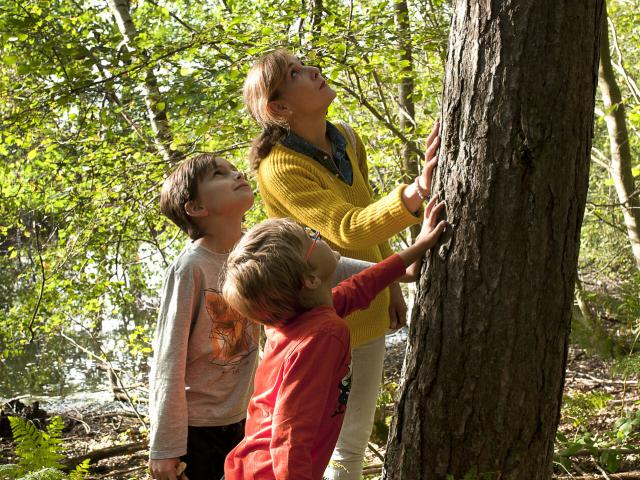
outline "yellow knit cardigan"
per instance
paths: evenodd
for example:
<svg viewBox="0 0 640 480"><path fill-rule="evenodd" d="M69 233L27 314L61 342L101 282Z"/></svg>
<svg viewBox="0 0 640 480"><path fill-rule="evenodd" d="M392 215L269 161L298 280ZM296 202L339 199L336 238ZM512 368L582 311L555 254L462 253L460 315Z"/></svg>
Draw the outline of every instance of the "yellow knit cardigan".
<svg viewBox="0 0 640 480"><path fill-rule="evenodd" d="M353 168L353 184L348 185L315 160L278 144L274 146L268 156L261 161L258 170L258 185L269 217L288 217L319 232L327 243L344 256L376 263L392 254L388 239L403 229L418 223L421 219L406 208L401 199L402 192L406 185L401 185L381 199L374 201L373 192L369 183L365 148L360 138L345 124L337 124L347 142L347 153ZM351 334L352 348L384 335L389 329L389 294L388 289L378 295L367 310L356 312L346 318Z"/></svg>

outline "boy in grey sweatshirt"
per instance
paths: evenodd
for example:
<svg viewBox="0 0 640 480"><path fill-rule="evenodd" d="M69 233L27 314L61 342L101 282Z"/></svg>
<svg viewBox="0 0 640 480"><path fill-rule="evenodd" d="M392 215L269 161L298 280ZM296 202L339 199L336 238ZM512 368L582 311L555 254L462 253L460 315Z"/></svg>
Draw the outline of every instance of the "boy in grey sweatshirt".
<svg viewBox="0 0 640 480"><path fill-rule="evenodd" d="M229 252L242 235L242 218L254 203L253 192L241 172L228 162L209 154L202 154L185 160L165 181L160 196L160 210L192 239L166 272L154 344L154 358L150 378L150 418L151 422L149 466L153 477L158 480L176 480L176 468L182 459L188 466L183 476L191 480L217 480L222 476L225 456L243 438L247 404L251 394L257 361L259 327L228 308L220 293L223 280L221 273Z"/></svg>

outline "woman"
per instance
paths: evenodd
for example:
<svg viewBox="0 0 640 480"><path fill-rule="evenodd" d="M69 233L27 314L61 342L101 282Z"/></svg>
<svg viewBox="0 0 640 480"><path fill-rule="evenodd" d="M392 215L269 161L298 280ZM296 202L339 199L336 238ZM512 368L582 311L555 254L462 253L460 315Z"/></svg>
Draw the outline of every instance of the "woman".
<svg viewBox="0 0 640 480"><path fill-rule="evenodd" d="M332 124L326 118L328 107L337 95L315 67L305 65L287 50L277 50L262 57L251 68L244 86L244 100L249 111L264 130L253 144L250 158L252 168L257 174L259 188L269 217L289 217L319 232L329 245L344 256L376 263L393 254L387 239L406 228L420 222L420 207L430 194L431 176L437 162L436 154L439 143L437 123L427 141L427 150L423 172L409 185L400 185L386 196L376 201L368 181L368 170L365 148L357 134L346 123ZM399 285L394 283L389 291L382 292L367 310L356 313L347 318L352 344L352 385L343 425L326 477L332 479L361 479L363 457L372 428L377 396L382 375L384 352L384 336L389 328L399 328L405 322L406 308Z"/></svg>

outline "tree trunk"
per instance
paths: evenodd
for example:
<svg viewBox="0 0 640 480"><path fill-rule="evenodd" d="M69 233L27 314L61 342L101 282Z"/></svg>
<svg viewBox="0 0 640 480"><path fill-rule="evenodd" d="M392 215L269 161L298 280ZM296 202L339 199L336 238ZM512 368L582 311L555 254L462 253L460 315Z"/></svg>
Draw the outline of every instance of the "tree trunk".
<svg viewBox="0 0 640 480"><path fill-rule="evenodd" d="M399 125L401 131L408 136L415 130L415 108L413 99L414 87L414 75L409 15L407 0L396 0L394 4L394 13L396 28L398 35L398 45L400 52L400 61L405 62L402 68L398 88L398 103ZM415 152L416 147L413 141L407 141L404 146L402 153L404 181L409 184L419 173L418 157ZM412 242L421 230L418 224L410 229Z"/></svg>
<svg viewBox="0 0 640 480"><path fill-rule="evenodd" d="M311 5L311 25L312 45L316 45L321 35L322 24L323 6L323 0L312 0Z"/></svg>
<svg viewBox="0 0 640 480"><path fill-rule="evenodd" d="M587 189L603 1L512 0L471 2L458 0L455 5L446 71L443 107L443 144L434 191L445 197L450 228L431 254L428 270L423 273L411 322L402 384L387 451L384 478L397 480L461 478L531 480L551 478L554 440L560 412L581 227Z"/></svg>
<svg viewBox="0 0 640 480"><path fill-rule="evenodd" d="M601 52L599 70L599 85L602 95L604 105L605 117L610 140L612 175L618 197L623 213L629 239L637 268L640 269L640 195L635 191L628 132L626 122L625 108L612 66L608 34L608 25L605 17L602 25L600 50Z"/></svg>
<svg viewBox="0 0 640 480"><path fill-rule="evenodd" d="M173 135L169 125L166 113L166 104L160 91L153 68L150 66L144 70L144 86L143 93L148 115L154 136L155 144L158 152L167 163L174 163L181 159L182 155L171 149ZM109 0L109 5L119 30L123 37L125 45L134 49L134 39L138 34L130 14L129 5L129 0ZM140 50L141 54L146 63L149 59L146 50Z"/></svg>

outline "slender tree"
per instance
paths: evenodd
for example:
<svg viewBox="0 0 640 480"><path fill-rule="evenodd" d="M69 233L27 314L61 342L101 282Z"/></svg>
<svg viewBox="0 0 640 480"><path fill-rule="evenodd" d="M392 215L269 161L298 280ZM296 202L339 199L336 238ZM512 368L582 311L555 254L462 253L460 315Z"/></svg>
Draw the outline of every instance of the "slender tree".
<svg viewBox="0 0 640 480"><path fill-rule="evenodd" d="M398 88L398 106L399 128L407 136L415 130L415 106L413 98L414 90L414 76L413 59L408 5L406 0L395 0L394 5L394 18L398 35L398 46L402 65ZM416 147L413 141L409 141L403 146L402 159L405 181L412 181L419 173L418 158L415 152ZM420 228L416 226L411 229L411 234L414 239Z"/></svg>
<svg viewBox="0 0 640 480"><path fill-rule="evenodd" d="M312 0L311 5L311 28L312 42L313 44L317 43L321 35L322 25L323 4L323 0Z"/></svg>
<svg viewBox="0 0 640 480"><path fill-rule="evenodd" d="M461 478L546 479L551 477L554 441L561 403L582 218L586 199L603 1L572 0L560 3L550 0L457 1L454 7L443 99L443 145L435 190L446 200L451 229L433 253L420 283L410 329L404 376L385 461L385 478L397 480Z"/></svg>
<svg viewBox="0 0 640 480"><path fill-rule="evenodd" d="M637 267L640 269L640 192L635 190L632 168L631 153L624 101L614 73L611 57L606 14L603 23L601 33L599 76L599 85L605 110L605 118L609 136L611 156L611 172L625 222L627 233Z"/></svg>
<svg viewBox="0 0 640 480"><path fill-rule="evenodd" d="M181 158L180 154L171 148L173 136L166 113L166 103L163 99L153 67L149 66L144 72L143 93L149 119L155 138L155 145L162 158L167 162L175 162ZM145 49L135 49L135 42L138 32L131 16L128 0L109 0L109 5L119 30L123 37L125 46L134 50L138 50L145 61L149 61L148 54Z"/></svg>

